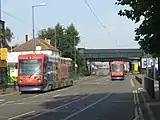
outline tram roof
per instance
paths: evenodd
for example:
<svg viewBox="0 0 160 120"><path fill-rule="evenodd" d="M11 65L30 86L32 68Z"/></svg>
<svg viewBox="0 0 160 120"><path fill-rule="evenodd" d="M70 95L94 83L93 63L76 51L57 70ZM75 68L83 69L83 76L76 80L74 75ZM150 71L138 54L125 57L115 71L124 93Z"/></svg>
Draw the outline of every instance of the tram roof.
<svg viewBox="0 0 160 120"><path fill-rule="evenodd" d="M61 57L59 58L65 60L70 60L71 61L73 59L69 58Z"/></svg>
<svg viewBox="0 0 160 120"><path fill-rule="evenodd" d="M59 59L72 61L72 59L70 58L63 57L59 57L51 55L49 55L47 56L51 58L55 58Z"/></svg>

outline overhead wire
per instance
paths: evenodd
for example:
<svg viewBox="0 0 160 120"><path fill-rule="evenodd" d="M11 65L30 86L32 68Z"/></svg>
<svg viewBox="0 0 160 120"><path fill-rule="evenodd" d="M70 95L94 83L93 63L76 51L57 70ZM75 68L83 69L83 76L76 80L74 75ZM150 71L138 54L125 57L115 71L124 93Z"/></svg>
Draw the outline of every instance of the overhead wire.
<svg viewBox="0 0 160 120"><path fill-rule="evenodd" d="M31 24L19 18L18 18L11 14L2 10L0 11L2 12L8 16L15 19L16 20L26 25L33 26ZM35 29L40 30L39 28L35 27Z"/></svg>
<svg viewBox="0 0 160 120"><path fill-rule="evenodd" d="M105 26L103 23L93 10L87 0L84 0L85 3L91 12L97 20L101 25L103 28L106 28L106 24ZM110 35L110 33L108 32L109 37Z"/></svg>
<svg viewBox="0 0 160 120"><path fill-rule="evenodd" d="M88 7L91 12L95 17L97 20L102 26L102 27L106 28L106 27L96 14L91 7L87 0L84 0L85 3Z"/></svg>

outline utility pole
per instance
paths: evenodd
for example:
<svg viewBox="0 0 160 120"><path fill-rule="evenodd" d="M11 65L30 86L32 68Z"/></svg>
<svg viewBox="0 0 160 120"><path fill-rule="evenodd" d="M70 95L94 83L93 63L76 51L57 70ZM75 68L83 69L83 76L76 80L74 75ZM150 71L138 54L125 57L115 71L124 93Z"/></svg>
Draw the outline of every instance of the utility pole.
<svg viewBox="0 0 160 120"><path fill-rule="evenodd" d="M1 13L2 10L2 6L1 8L2 4L2 1L0 0L0 21L2 18L2 13L1 15L2 11Z"/></svg>
<svg viewBox="0 0 160 120"><path fill-rule="evenodd" d="M76 57L76 43L75 38L76 40L76 35L74 33L74 59L75 63L74 61L75 73L75 79L76 77L77 70Z"/></svg>
<svg viewBox="0 0 160 120"><path fill-rule="evenodd" d="M33 37L32 35L33 39L34 43L33 41L34 45L33 43L33 48L34 54L36 50L36 46L35 33L35 29L34 25L35 27L34 22L34 6L32 6L32 33Z"/></svg>
<svg viewBox="0 0 160 120"><path fill-rule="evenodd" d="M1 23L1 27L0 30L1 28L0 38L1 36L0 40L1 38L0 43L0 47L3 48L3 43L2 45L3 37L3 32L2 31L3 27L2 29L3 23L2 21ZM0 22L2 19L2 11L1 13L2 9L2 0L0 0Z"/></svg>
<svg viewBox="0 0 160 120"><path fill-rule="evenodd" d="M2 5L2 0L0 0L0 48L1 46L0 53L0 63L1 61L0 70L1 70L0 77L0 83L1 81L0 85L1 83L3 90L3 92L5 92L7 87L8 87L7 74L7 63L6 58L7 60L8 49L6 48L2 48L4 47L3 44L3 40L5 40L5 35L4 37L5 29L5 21L2 21L2 11L1 13L2 9L1 7Z"/></svg>
<svg viewBox="0 0 160 120"><path fill-rule="evenodd" d="M148 64L149 60L149 54L147 52L146 57L146 77L148 77L148 66L149 62Z"/></svg>
<svg viewBox="0 0 160 120"><path fill-rule="evenodd" d="M57 33L56 28L55 26L55 48L57 48L57 38L56 40L57 36L56 38L57 34L56 31Z"/></svg>

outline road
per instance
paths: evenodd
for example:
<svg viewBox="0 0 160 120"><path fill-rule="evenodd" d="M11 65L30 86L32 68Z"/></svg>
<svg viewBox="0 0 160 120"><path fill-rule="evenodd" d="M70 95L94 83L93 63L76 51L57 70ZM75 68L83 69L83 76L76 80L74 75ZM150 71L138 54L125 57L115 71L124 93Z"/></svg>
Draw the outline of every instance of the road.
<svg viewBox="0 0 160 120"><path fill-rule="evenodd" d="M5 95L0 95L0 120L83 120L123 120L132 120L136 118L143 114L141 109L138 105L140 101L136 90L134 90L138 88L135 85L131 75L127 75L124 81L111 81L109 76L101 77L93 76L89 77L85 80L77 81L74 86L54 91L38 94L35 93L31 94L24 94L20 95L18 92L13 94Z"/></svg>

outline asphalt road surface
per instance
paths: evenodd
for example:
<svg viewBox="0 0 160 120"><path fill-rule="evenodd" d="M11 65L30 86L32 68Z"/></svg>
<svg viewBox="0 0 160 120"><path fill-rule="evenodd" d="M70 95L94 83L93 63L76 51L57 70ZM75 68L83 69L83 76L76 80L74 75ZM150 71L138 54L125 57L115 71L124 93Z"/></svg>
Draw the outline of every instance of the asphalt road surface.
<svg viewBox="0 0 160 120"><path fill-rule="evenodd" d="M77 81L74 86L62 89L44 93L39 94L35 93L24 94L20 95L20 93L14 93L7 95L0 95L0 120L133 120L138 118L141 113L141 109L137 107L139 100L138 95L136 94L134 82L131 80L132 76L126 76L125 81L111 81L109 76L103 77L91 76L81 81Z"/></svg>

